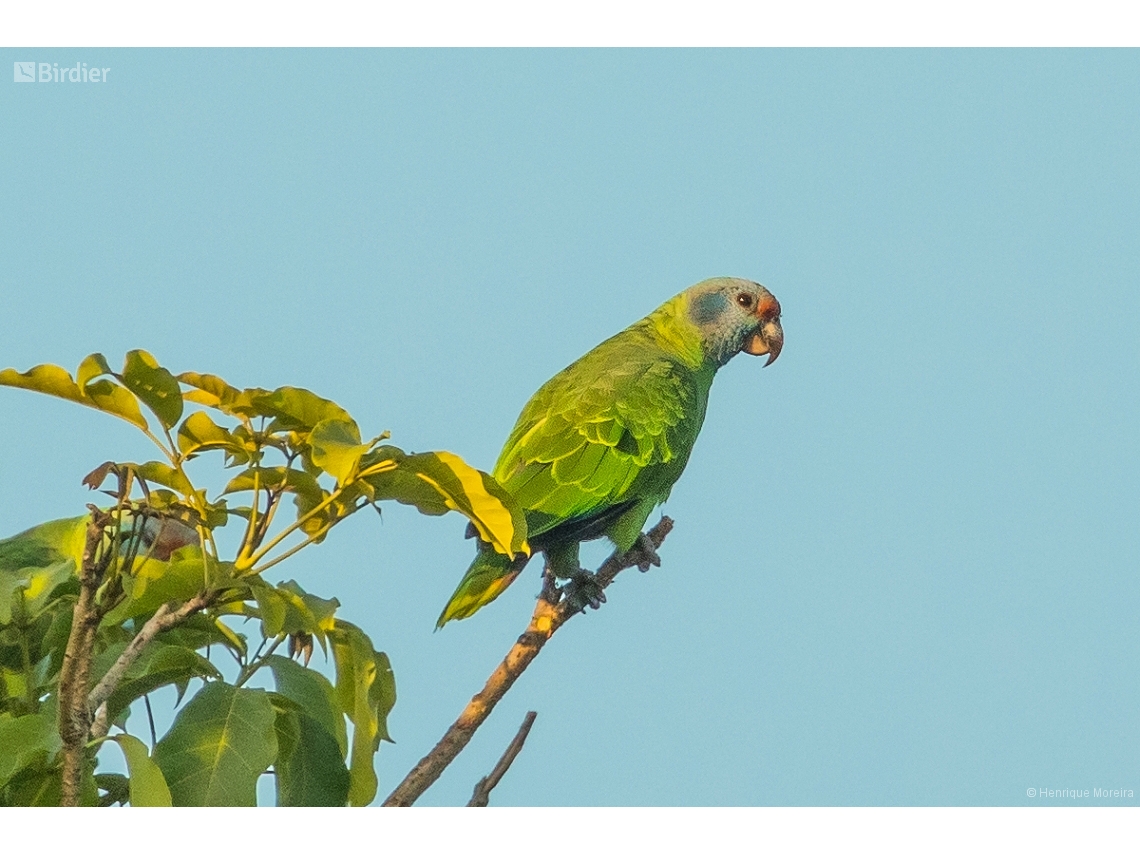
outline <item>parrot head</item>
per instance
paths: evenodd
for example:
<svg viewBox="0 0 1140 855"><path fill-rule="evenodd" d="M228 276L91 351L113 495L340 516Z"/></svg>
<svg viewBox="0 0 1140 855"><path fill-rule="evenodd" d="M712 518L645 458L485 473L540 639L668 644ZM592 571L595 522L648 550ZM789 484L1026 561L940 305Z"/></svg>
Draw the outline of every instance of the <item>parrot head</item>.
<svg viewBox="0 0 1140 855"><path fill-rule="evenodd" d="M783 344L779 302L764 286L748 280L733 278L715 278L701 282L684 292L689 318L698 328L706 356L722 366L738 353L769 356L765 365L771 364L780 354Z"/></svg>

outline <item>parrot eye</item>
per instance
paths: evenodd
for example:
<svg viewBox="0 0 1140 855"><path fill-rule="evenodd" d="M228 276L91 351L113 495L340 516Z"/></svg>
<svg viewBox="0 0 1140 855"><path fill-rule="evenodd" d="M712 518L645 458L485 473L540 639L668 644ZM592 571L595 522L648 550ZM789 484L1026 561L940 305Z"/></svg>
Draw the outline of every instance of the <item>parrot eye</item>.
<svg viewBox="0 0 1140 855"><path fill-rule="evenodd" d="M746 309L751 309L753 305L753 297L747 293L741 293L736 296L737 303L742 307Z"/></svg>

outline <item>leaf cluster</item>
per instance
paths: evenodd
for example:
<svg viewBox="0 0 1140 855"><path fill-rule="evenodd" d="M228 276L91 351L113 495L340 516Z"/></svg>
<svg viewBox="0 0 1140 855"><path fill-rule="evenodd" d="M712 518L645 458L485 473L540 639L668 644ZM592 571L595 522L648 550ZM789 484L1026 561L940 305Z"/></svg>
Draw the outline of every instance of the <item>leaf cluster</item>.
<svg viewBox="0 0 1140 855"><path fill-rule="evenodd" d="M103 463L83 480L92 490L106 489L114 504L81 517L47 523L0 542L0 804L60 804L61 785L61 677L80 619L96 627L88 645L85 692L94 687L80 801L86 804L254 805L258 778L272 768L279 805L368 804L378 788L372 760L382 741L389 739L387 717L396 699L391 663L360 628L335 617L339 602L308 593L294 582L271 584L261 574L305 548L322 541L339 522L360 510L391 499L433 515L457 510L493 549L511 555L527 550L525 519L494 479L448 452L408 453L386 442L386 432L365 441L355 420L340 406L303 388L236 388L215 375L190 372L174 375L143 350L128 352L121 372L113 372L101 354L86 357L73 375L54 365L0 371L0 384L48 394L111 414L136 426L162 452L157 460ZM148 695L162 687L175 686L179 705L194 682L200 684L161 739L153 731ZM186 464L211 456L233 473L216 496L194 484ZM128 775L97 774L99 753L111 741L123 752ZM129 719L144 700L153 747L128 732ZM335 683L307 665L316 645L335 662ZM222 555L214 532L230 523L241 529L239 546ZM152 638L144 630L181 607L187 613ZM212 659L218 650L232 658L236 676L228 680ZM246 685L263 668L273 676L273 690ZM80 606L82 583L94 587L90 606ZM256 647L244 630L252 622L259 632ZM286 641L289 657L276 653Z"/></svg>

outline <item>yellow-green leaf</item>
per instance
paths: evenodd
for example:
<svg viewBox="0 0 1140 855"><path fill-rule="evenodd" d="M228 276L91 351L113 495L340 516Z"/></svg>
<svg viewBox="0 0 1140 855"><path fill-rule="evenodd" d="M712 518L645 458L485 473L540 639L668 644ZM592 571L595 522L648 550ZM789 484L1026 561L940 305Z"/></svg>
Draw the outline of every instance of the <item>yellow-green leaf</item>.
<svg viewBox="0 0 1140 855"><path fill-rule="evenodd" d="M343 484L355 473L362 456L368 448L362 444L359 428L353 419L336 417L322 420L313 427L309 436L309 442L312 449L312 460L316 465L336 479L338 484Z"/></svg>
<svg viewBox="0 0 1140 855"><path fill-rule="evenodd" d="M281 429L306 431L325 419L338 419L351 421L351 417L343 408L331 401L320 397L307 389L285 386L271 392L252 396L251 405L256 414L274 418L269 430L277 430Z"/></svg>
<svg viewBox="0 0 1140 855"><path fill-rule="evenodd" d="M191 414L178 429L177 439L180 451L186 456L205 450L220 448L230 448L241 450L239 445L229 432L218 425L204 412L199 411Z"/></svg>
<svg viewBox="0 0 1140 855"><path fill-rule="evenodd" d="M152 355L142 350L131 350L126 356L124 367L120 378L124 385L151 409L167 429L173 427L181 417L183 409L183 399L179 383L169 371L158 364Z"/></svg>
<svg viewBox="0 0 1140 855"><path fill-rule="evenodd" d="M89 515L48 522L6 539L0 541L0 624L9 623L13 617L13 609L21 610L23 619L34 619L48 606L56 589L76 578L77 569L84 549Z"/></svg>
<svg viewBox="0 0 1140 855"><path fill-rule="evenodd" d="M491 544L496 551L504 554L529 553L525 517L510 497L490 475L473 468L455 454L443 451L393 456L398 465L395 469L365 477L374 490L376 500L388 498L414 505L424 513L437 514L449 509L458 511L470 520L483 540ZM371 453L362 462L362 468L374 459Z"/></svg>
<svg viewBox="0 0 1140 855"><path fill-rule="evenodd" d="M76 384L66 370L56 365L46 364L36 366L21 374L11 367L0 371L0 384L40 392L80 403L88 404L80 387Z"/></svg>
<svg viewBox="0 0 1140 855"><path fill-rule="evenodd" d="M85 358L78 367L76 374L76 383L81 389L86 387L89 382L97 377L105 375L113 374L104 356L99 353L93 353Z"/></svg>
<svg viewBox="0 0 1140 855"><path fill-rule="evenodd" d="M138 475L148 481L167 487L184 496L189 497L193 492L193 486L182 472L164 463L156 461L151 461L134 467Z"/></svg>
<svg viewBox="0 0 1140 855"><path fill-rule="evenodd" d="M394 675L389 658L385 652L375 653L376 679L369 691L369 700L376 710L377 716L377 733L378 739L394 743L389 734L387 727L387 717L396 703L396 687Z"/></svg>
<svg viewBox="0 0 1140 855"><path fill-rule="evenodd" d="M340 604L338 600L321 598L303 591L295 581L284 582L272 587L255 576L246 580L259 607L264 628L263 633L266 637L303 632L316 636L324 647L324 639L336 626L334 615Z"/></svg>
<svg viewBox="0 0 1140 855"><path fill-rule="evenodd" d="M154 612L164 603L170 601L186 601L205 588L208 579L218 573L214 559L197 546L188 546L174 552L170 561L150 559L136 561L133 574L122 579L126 598L107 615L106 622L112 624L120 623L131 617L136 617Z"/></svg>
<svg viewBox="0 0 1140 855"><path fill-rule="evenodd" d="M216 375L193 372L185 372L176 377L180 382L194 388L183 393L184 400L215 408L229 415L241 415L248 416L256 414L251 405L251 398L268 393L260 388L240 390L232 386Z"/></svg>
<svg viewBox="0 0 1140 855"><path fill-rule="evenodd" d="M120 746L126 760L129 776L130 804L136 807L172 807L171 794L161 770L149 755L146 746L138 739L128 734L121 734L111 738Z"/></svg>
<svg viewBox="0 0 1140 855"><path fill-rule="evenodd" d="M125 388L107 379L94 380L85 387L84 392L89 403L96 408L121 418L145 430L149 427L139 408L137 400L133 394Z"/></svg>
<svg viewBox="0 0 1140 855"><path fill-rule="evenodd" d="M322 495L322 489L316 479L308 473L299 469L279 467L267 467L256 470L247 469L231 480L223 492L224 494L253 490L255 485L255 472L258 472L256 479L261 489L274 489L283 490L305 496L316 504L320 502Z"/></svg>
<svg viewBox="0 0 1140 855"><path fill-rule="evenodd" d="M359 627L344 621L337 621L337 629L332 635L337 678L336 691L337 701L354 726L351 748L349 803L355 806L368 805L375 796L378 783L373 764L373 757L382 739L388 739L386 717L395 699L395 687L386 656L375 651L370 639Z"/></svg>
<svg viewBox="0 0 1140 855"><path fill-rule="evenodd" d="M104 372L105 362L100 354L93 354L85 359L80 368L80 375L86 381L81 385L75 382L67 371L59 366L47 364L36 366L22 374L11 368L0 371L0 384L39 392L89 406L120 417L145 430L149 426L141 413L136 398L128 390L109 380L89 380Z"/></svg>

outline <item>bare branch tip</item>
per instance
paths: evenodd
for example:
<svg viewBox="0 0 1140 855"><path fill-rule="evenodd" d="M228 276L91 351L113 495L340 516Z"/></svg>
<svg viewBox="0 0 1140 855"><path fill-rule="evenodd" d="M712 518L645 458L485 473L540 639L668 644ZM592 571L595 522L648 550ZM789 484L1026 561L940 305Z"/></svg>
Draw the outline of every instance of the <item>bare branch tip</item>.
<svg viewBox="0 0 1140 855"><path fill-rule="evenodd" d="M515 736L489 775L481 779L475 786L472 797L468 803L467 807L488 807L490 793L500 781L522 749L537 715L536 711L529 711L524 718L523 722Z"/></svg>

